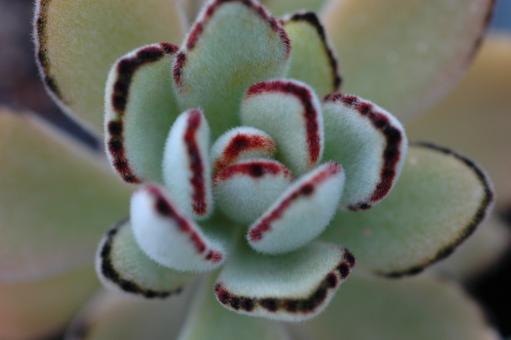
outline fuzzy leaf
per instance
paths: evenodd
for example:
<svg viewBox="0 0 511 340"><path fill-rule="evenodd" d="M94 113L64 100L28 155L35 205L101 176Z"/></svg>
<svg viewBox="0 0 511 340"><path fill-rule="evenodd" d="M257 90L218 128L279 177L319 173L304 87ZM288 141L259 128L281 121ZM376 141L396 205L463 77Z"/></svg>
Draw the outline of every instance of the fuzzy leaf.
<svg viewBox="0 0 511 340"><path fill-rule="evenodd" d="M291 182L292 176L289 170L279 162L271 160L251 159L253 160L242 161L226 167L215 176L215 186L214 190L215 198L219 208L229 217L235 221L244 224L248 224L253 222L267 210L271 205L289 185Z"/></svg>
<svg viewBox="0 0 511 340"><path fill-rule="evenodd" d="M250 226L247 236L250 245L259 252L274 254L284 253L297 249L317 237L328 225L336 212L343 191L345 176L341 166L334 162L330 162L319 166L294 182L263 215Z"/></svg>
<svg viewBox="0 0 511 340"><path fill-rule="evenodd" d="M202 219L208 217L213 210L213 205L211 175L211 167L209 159L209 143L210 133L209 126L201 110L192 109L180 115L171 128L166 141L163 162L163 178L170 196L178 209L188 216Z"/></svg>
<svg viewBox="0 0 511 340"><path fill-rule="evenodd" d="M97 280L91 265L80 269L70 271L66 273L24 283L0 283L0 338L13 340L20 339L48 339L59 332L87 299L98 287Z"/></svg>
<svg viewBox="0 0 511 340"><path fill-rule="evenodd" d="M447 256L463 241L471 234L487 213L493 198L493 193L488 179L480 169L471 161L445 148L426 144L411 147L400 178L393 192L381 204L366 212L346 213L338 214L324 237L327 240L335 240L349 247L357 257L361 265L382 275L393 277L416 274L429 265Z"/></svg>
<svg viewBox="0 0 511 340"><path fill-rule="evenodd" d="M57 0L36 0L35 38L39 65L47 87L65 110L74 112L83 121L97 132L103 131L104 89L109 69L116 59L139 46L160 41L180 41L183 34L184 22L176 1L158 0L139 1L135 0L115 0L105 1L101 0L79 1Z"/></svg>
<svg viewBox="0 0 511 340"><path fill-rule="evenodd" d="M428 108L453 87L466 69L478 48L490 17L494 0L455 0L451 1L439 0L426 1L418 0L391 0L385 1L363 0L345 0L332 2L324 12L324 22L333 44L342 57L343 75L347 80L343 90L368 98L395 113L402 120L413 114Z"/></svg>
<svg viewBox="0 0 511 340"><path fill-rule="evenodd" d="M206 339L217 340L236 340L240 339L247 340L291 340L288 335L283 325L265 320L260 320L236 314L226 310L219 305L212 292L212 279L202 285L201 289L195 297L195 300L177 340L201 340Z"/></svg>
<svg viewBox="0 0 511 340"><path fill-rule="evenodd" d="M347 182L341 205L352 210L368 209L379 202L390 193L400 174L406 155L408 143L404 129L398 120L385 110L370 102L357 97L338 94L334 94L326 98L323 107L325 126L325 159L338 161L345 167Z"/></svg>
<svg viewBox="0 0 511 340"><path fill-rule="evenodd" d="M276 141L279 151L278 155L293 172L301 174L312 168L320 162L323 153L324 143L323 118L319 100L313 90L307 85L301 82L293 80L274 80L255 84L248 89L242 103L241 112L241 118L243 125L253 126L266 132Z"/></svg>
<svg viewBox="0 0 511 340"><path fill-rule="evenodd" d="M132 227L128 221L122 221L107 232L99 246L96 258L96 271L103 284L114 289L131 294L142 296L149 299L154 298L166 298L181 293L183 286L192 281L194 275L173 271L156 263L145 255L136 242L133 233Z"/></svg>
<svg viewBox="0 0 511 340"><path fill-rule="evenodd" d="M280 256L273 256L258 254L243 244L226 264L217 280L215 292L217 298L225 307L238 313L286 321L301 321L315 316L326 307L340 285L350 273L355 261L352 255L343 248L329 243L314 242L299 250Z"/></svg>
<svg viewBox="0 0 511 340"><path fill-rule="evenodd" d="M124 295L102 292L93 298L76 317L68 328L65 335L65 340L111 340L115 339L132 340L148 339L155 340L164 340L175 339L187 313L190 296L186 292L169 300L146 300Z"/></svg>
<svg viewBox="0 0 511 340"><path fill-rule="evenodd" d="M489 328L480 309L457 285L423 276L417 278L393 281L371 277L358 277L353 275L344 285L327 310L317 318L297 326L293 332L299 340L366 340L381 339L404 340L450 340L454 339L475 340L498 340L497 334Z"/></svg>
<svg viewBox="0 0 511 340"><path fill-rule="evenodd" d="M272 138L266 133L257 129L249 127L239 127L230 130L218 138L211 149L211 156L214 172L216 173L229 165L238 161L254 158L267 158L272 157L276 150L276 145Z"/></svg>
<svg viewBox="0 0 511 340"><path fill-rule="evenodd" d="M85 263L89 264L93 257L99 237L114 221L128 212L129 191L99 159L95 158L84 149L39 120L34 116L6 112L0 109L0 157L2 161L0 183L0 281L10 281L27 280L58 273Z"/></svg>
<svg viewBox="0 0 511 340"><path fill-rule="evenodd" d="M299 12L284 19L284 27L290 38L292 45L290 67L287 76L291 78L303 81L312 87L316 92L320 98L338 90L341 84L341 78L338 71L338 64L337 59L328 41L323 27L319 19L314 12Z"/></svg>
<svg viewBox="0 0 511 340"><path fill-rule="evenodd" d="M108 157L113 166L125 181L129 182L152 181L162 182L162 174L161 163L165 141L172 123L178 115L177 101L172 90L172 81L170 71L177 47L166 43L162 43L145 46L137 49L118 60L111 68L106 87L105 122L105 143Z"/></svg>
<svg viewBox="0 0 511 340"><path fill-rule="evenodd" d="M509 99L509 90L511 86L511 37L507 35L491 35L484 43L480 53L472 67L457 89L429 114L414 121L409 126L409 134L417 139L429 138L459 150L469 155L486 167L495 185L498 199L496 204L500 208L505 208L511 204L511 182L509 178L511 171L511 157L509 156L511 117ZM453 126L457 127L453 134Z"/></svg>
<svg viewBox="0 0 511 340"><path fill-rule="evenodd" d="M154 261L164 266L181 271L210 271L222 264L226 256L224 247L221 242L206 235L203 230L190 219L182 214L161 187L150 185L141 188L133 195L131 203L131 223L136 241L144 253Z"/></svg>
<svg viewBox="0 0 511 340"><path fill-rule="evenodd" d="M210 124L215 137L229 128L235 126L240 102L244 91L253 83L267 79L283 76L286 70L290 47L288 37L278 21L274 18L255 0L239 0L229 1L211 0L202 11L181 48L174 65L174 76L175 86L182 108L199 107L206 109L205 113Z"/></svg>

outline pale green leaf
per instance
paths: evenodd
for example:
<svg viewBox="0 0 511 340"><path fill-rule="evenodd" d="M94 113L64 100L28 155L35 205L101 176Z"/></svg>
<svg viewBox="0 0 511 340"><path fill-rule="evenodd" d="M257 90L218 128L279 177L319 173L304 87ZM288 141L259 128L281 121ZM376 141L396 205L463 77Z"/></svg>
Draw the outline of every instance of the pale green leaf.
<svg viewBox="0 0 511 340"><path fill-rule="evenodd" d="M193 275L175 271L162 266L148 258L142 251L134 239L132 227L128 221L122 221L108 231L99 246L96 258L96 271L103 284L119 291L144 297L150 299L155 298L160 299L169 297L180 294L186 284L192 281Z"/></svg>
<svg viewBox="0 0 511 340"><path fill-rule="evenodd" d="M279 320L292 321L300 321L314 317L326 307L343 281L348 277L355 262L354 258L349 251L337 245L319 242L314 242L296 251L278 256L264 255L255 252L244 244L240 244L233 257L228 261L218 277L215 292L218 301L230 310L243 314Z"/></svg>
<svg viewBox="0 0 511 340"><path fill-rule="evenodd" d="M175 86L183 110L195 107L203 108L211 126L214 137L237 125L239 107L244 91L253 83L267 79L283 76L286 70L290 49L288 37L279 22L274 18L254 0L238 1L211 1L202 11L183 44L174 64L174 76Z"/></svg>
<svg viewBox="0 0 511 340"><path fill-rule="evenodd" d="M160 41L169 41L179 43L184 33L184 22L180 8L175 0L111 0L107 1L101 0L80 1L76 0L36 0L35 26L34 28L38 62L45 82L50 92L66 111L75 113L79 119L98 132L103 131L104 89L110 67L119 57L140 46Z"/></svg>
<svg viewBox="0 0 511 340"><path fill-rule="evenodd" d="M401 119L407 118L412 114L425 110L448 92L457 82L471 61L478 47L490 17L494 0L429 0L388 0L384 1L366 0L343 0L333 2L325 8L323 17L327 31L342 61L344 80L344 91L366 97L394 113Z"/></svg>
<svg viewBox="0 0 511 340"><path fill-rule="evenodd" d="M343 190L345 181L345 175L341 166L333 161L321 165L299 178L281 194L279 198L250 226L247 234L247 238L251 246L259 252L271 254L278 254L292 251L305 245L323 232L334 216L337 210Z"/></svg>
<svg viewBox="0 0 511 340"><path fill-rule="evenodd" d="M384 109L360 97L339 94L335 94L326 98L323 105L323 109L325 125L325 150L324 159L329 160L334 160L342 164L346 172L346 186L341 203L343 207L353 210L368 209L382 200L389 194L399 177L407 152L408 142L404 129L399 121L391 114Z"/></svg>
<svg viewBox="0 0 511 340"><path fill-rule="evenodd" d="M372 340L376 339L413 340L497 340L498 336L488 325L481 310L459 287L446 281L441 281L425 276L394 281L372 277L360 277L353 275L343 286L327 310L318 317L292 329L298 340Z"/></svg>
<svg viewBox="0 0 511 340"><path fill-rule="evenodd" d="M190 218L180 212L169 197L164 188L152 185L148 185L138 189L131 198L131 223L138 246L150 258L159 264L175 270L199 272L213 270L223 263L226 257L225 244L220 240L205 233L205 228L201 228Z"/></svg>
<svg viewBox="0 0 511 340"><path fill-rule="evenodd" d="M416 139L422 139L433 140L466 153L479 162L486 168L495 184L498 208L508 208L511 201L511 158L510 154L511 136L510 130L511 124L511 116L509 95L511 86L511 36L504 35L491 35L484 43L480 53L464 79L456 90L428 114L410 123L407 127L410 136Z"/></svg>
<svg viewBox="0 0 511 340"><path fill-rule="evenodd" d="M324 236L327 240L339 242L348 247L355 254L361 266L383 275L394 277L418 273L429 265L447 256L472 233L487 213L493 199L491 184L483 172L471 161L447 149L427 144L411 146L400 178L393 192L382 203L368 211L339 213Z"/></svg>
<svg viewBox="0 0 511 340"><path fill-rule="evenodd" d="M326 36L326 33L319 19L314 12L298 12L284 19L284 27L289 36L292 46L290 66L287 76L305 82L314 89L320 98L326 97L325 96L338 90L341 84L341 79L338 68L338 62Z"/></svg>
<svg viewBox="0 0 511 340"><path fill-rule="evenodd" d="M323 154L324 144L324 135L323 116L319 99L312 89L306 84L295 80L271 80L252 85L247 91L241 105L241 120L243 125L255 127L268 133L276 142L278 152L277 156L296 174L302 174L319 163Z"/></svg>
<svg viewBox="0 0 511 340"><path fill-rule="evenodd" d="M172 76L170 72L177 46L166 43L160 43L141 47L118 59L111 69L107 82L105 100L105 142L107 154L112 165L126 182L154 181L162 183L162 171L161 164L163 156L163 150L169 129L179 113L175 96L172 89Z"/></svg>
<svg viewBox="0 0 511 340"><path fill-rule="evenodd" d="M0 281L24 280L60 272L74 266L92 263L97 243L102 234L117 220L128 213L129 188L123 185L102 160L94 157L86 150L48 126L34 116L10 113L0 110L0 157L2 165L0 172L0 262Z"/></svg>

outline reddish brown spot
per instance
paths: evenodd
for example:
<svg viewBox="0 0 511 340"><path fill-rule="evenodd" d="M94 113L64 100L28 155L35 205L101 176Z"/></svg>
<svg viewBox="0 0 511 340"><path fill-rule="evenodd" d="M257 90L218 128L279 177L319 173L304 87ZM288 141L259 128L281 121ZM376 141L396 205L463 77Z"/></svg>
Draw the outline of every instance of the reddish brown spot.
<svg viewBox="0 0 511 340"><path fill-rule="evenodd" d="M190 181L192 188L192 210L198 215L205 215L208 210L206 195L205 170L204 165L197 139L197 133L202 124L202 113L198 110L191 110L189 113L184 139L188 153L189 165L192 175Z"/></svg>
<svg viewBox="0 0 511 340"><path fill-rule="evenodd" d="M177 55L176 60L174 65L173 72L174 78L176 85L181 86L182 86L182 77L183 69L186 63L187 58L185 52L181 52Z"/></svg>
<svg viewBox="0 0 511 340"><path fill-rule="evenodd" d="M219 159L216 160L214 166L215 172L218 172L227 166L233 163L246 153L259 151L269 155L273 154L275 150L275 145L272 139L264 136L245 133L238 133L228 143L221 155Z"/></svg>
<svg viewBox="0 0 511 340"><path fill-rule="evenodd" d="M321 147L322 149L320 134L321 128L319 124L319 113L313 103L313 95L310 90L303 86L291 81L270 81L268 82L261 82L256 84L249 88L247 95L248 97L262 94L273 93L281 93L294 96L299 100L303 108L303 115L305 122L306 138L309 157L309 164L313 165L317 163L321 154Z"/></svg>
<svg viewBox="0 0 511 340"><path fill-rule="evenodd" d="M247 176L256 179L269 175L274 176L282 175L288 178L291 178L291 172L284 166L276 161L268 160L258 160L254 161L246 161L231 165L223 169L216 175L214 180L215 182L228 180L236 176Z"/></svg>
<svg viewBox="0 0 511 340"><path fill-rule="evenodd" d="M342 81L341 77L338 70L338 63L337 59L334 54L333 50L329 44L326 38L326 34L324 28L316 14L313 12L299 12L292 15L288 20L288 22L297 22L302 21L307 23L314 27L318 34L323 44L324 51L327 55L332 73L332 84L333 88L332 91L336 91L340 88Z"/></svg>
<svg viewBox="0 0 511 340"><path fill-rule="evenodd" d="M309 180L303 183L297 188L280 201L277 207L263 217L259 223L252 227L249 231L249 237L251 241L256 242L262 240L263 236L272 229L272 224L277 220L282 217L289 207L297 200L305 196L310 196L317 187L328 179L342 171L341 166L336 163L331 162Z"/></svg>
<svg viewBox="0 0 511 340"><path fill-rule="evenodd" d="M157 212L162 216L172 220L177 226L177 230L184 234L187 234L190 241L192 243L198 254L203 254L204 259L215 263L220 262L223 258L223 254L215 250L208 250L207 242L201 236L194 225L186 218L180 214L172 204L164 195L158 187L153 185L146 186L146 189L149 194L153 196L154 200L154 206Z"/></svg>
<svg viewBox="0 0 511 340"><path fill-rule="evenodd" d="M129 98L130 87L133 77L137 70L144 65L158 61L165 55L172 55L177 50L177 46L165 42L155 45L151 45L140 49L133 55L124 58L119 61L116 67L116 79L113 85L113 91L111 97L111 104L112 110L116 113L116 117L108 123L107 128L108 135L107 147L112 159L113 166L125 181L131 183L140 183L141 179L136 175L134 170L130 166L126 153L124 141L124 120L125 112Z"/></svg>
<svg viewBox="0 0 511 340"><path fill-rule="evenodd" d="M350 210L365 210L371 208L371 203L375 203L385 197L391 189L397 174L397 167L401 157L401 150L403 139L402 131L398 127L393 126L387 114L377 111L374 105L355 96L344 95L339 93L326 96L326 101L336 102L341 103L359 112L361 116L366 117L370 120L376 130L377 130L385 137L385 147L382 155L383 161L383 165L380 171L380 179L368 202L361 202L350 206Z"/></svg>

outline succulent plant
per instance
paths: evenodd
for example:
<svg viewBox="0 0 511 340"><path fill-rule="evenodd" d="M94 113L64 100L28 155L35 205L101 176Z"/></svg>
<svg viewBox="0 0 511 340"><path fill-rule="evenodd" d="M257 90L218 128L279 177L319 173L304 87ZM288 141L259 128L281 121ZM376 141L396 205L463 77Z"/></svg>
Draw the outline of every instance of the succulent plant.
<svg viewBox="0 0 511 340"><path fill-rule="evenodd" d="M359 328L367 305L356 300L386 298L367 315L395 303L401 318L415 311L434 328L435 339L449 334L449 321L471 324L458 334L464 339L494 337L477 310L457 289L427 276L394 282L387 279L415 275L450 254L484 220L494 199L491 181L475 162L445 147L425 142L408 143L407 133L397 117L405 119L436 100L457 81L479 45L493 2L487 1L421 3L417 1L391 1L400 7L388 28L381 13L388 6L367 1L302 1L211 0L207 2L129 1L76 1L40 0L36 4L37 57L48 90L66 111L73 112L104 140L109 163L127 186L106 173L101 159L70 151L69 146L54 140L47 142L48 132L26 119L2 118L18 149L36 153L42 162L52 162L58 184L48 193L42 179L49 174L31 175L32 183L22 182L20 192L34 192L32 199L46 207L33 216L24 215L20 207L12 211L15 224L44 225L44 237L29 240L20 251L9 249L1 264L10 280L26 280L74 268L89 261L91 238L116 219L120 221L106 233L97 250L96 271L105 286L141 298L171 301L153 305L107 296L89 306L71 327L69 336L82 337L84 322L100 335L109 315L127 315L124 325L134 339L161 331L168 338L170 310L189 310L178 339L284 339L290 336L317 339L339 338L335 327L353 323L347 337L361 339L374 333ZM297 6L323 10L324 27L314 11L302 11L276 19L265 6L279 13ZM403 326L396 337L430 337L421 326ZM8 156L9 172L24 171L14 153ZM201 9L180 46L176 45L187 24L185 12L193 19ZM191 306L186 291L178 298L188 284L198 291ZM301 321L319 316L310 322L291 326L266 320ZM158 327L149 331L142 324L158 314ZM437 319L447 299L452 301L446 320ZM368 317L367 327L381 328L378 318ZM20 183L14 181L5 191L16 192ZM385 45L401 35L393 49ZM7 243L24 236L14 232ZM434 42L445 32L442 45ZM357 273L348 278L356 263ZM200 285L191 283L200 276ZM70 224L73 230L60 230Z"/></svg>

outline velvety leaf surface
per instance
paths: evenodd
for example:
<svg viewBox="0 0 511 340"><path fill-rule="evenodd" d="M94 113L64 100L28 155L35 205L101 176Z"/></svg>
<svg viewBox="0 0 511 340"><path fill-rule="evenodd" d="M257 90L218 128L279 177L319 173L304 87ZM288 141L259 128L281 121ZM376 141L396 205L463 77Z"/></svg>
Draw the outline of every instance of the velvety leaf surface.
<svg viewBox="0 0 511 340"><path fill-rule="evenodd" d="M84 263L91 263L100 235L121 216L125 216L128 211L129 191L99 159L95 158L86 151L31 115L18 115L0 110L0 157L2 166L0 172L0 245L0 281L26 280L59 272Z"/></svg>
<svg viewBox="0 0 511 340"><path fill-rule="evenodd" d="M50 91L66 109L73 112L84 122L98 132L103 130L104 87L107 79L108 71L116 59L139 46L160 41L169 41L179 43L184 32L184 23L177 1L159 0L140 1L136 0L112 0L108 1L98 0L87 1L51 0L37 0L35 30L38 61L46 84Z"/></svg>
<svg viewBox="0 0 511 340"><path fill-rule="evenodd" d="M210 278L209 282L204 282L196 296L191 309L179 335L178 340L200 340L204 339L217 340L236 340L240 339L249 340L290 340L283 326L271 321L252 318L234 313L223 308L220 305L215 299L213 292L213 282Z"/></svg>
<svg viewBox="0 0 511 340"><path fill-rule="evenodd" d="M314 242L296 251L278 256L265 255L257 253L242 243L232 258L228 261L218 277L215 292L218 301L228 309L244 314L279 320L292 321L299 321L311 318L321 312L327 305L343 281L348 277L356 261L349 251L339 246L330 243Z"/></svg>
<svg viewBox="0 0 511 340"><path fill-rule="evenodd" d="M183 44L174 65L174 78L175 86L183 110L195 107L203 108L211 126L214 137L237 125L239 106L244 91L253 83L267 79L284 76L290 51L289 38L278 21L274 18L254 0L242 1L227 1L213 0L202 11Z"/></svg>
<svg viewBox="0 0 511 340"><path fill-rule="evenodd" d="M344 91L365 97L388 109L402 119L427 108L454 86L470 62L478 47L490 16L494 0L456 0L452 1L438 0L429 1L415 0L396 0L384 1L362 0L333 1L325 10L323 18L328 32L342 60L344 80Z"/></svg>
<svg viewBox="0 0 511 340"><path fill-rule="evenodd" d="M293 331L298 340L368 340L381 339L404 340L414 339L419 340L452 340L456 339L475 340L498 340L496 333L489 328L480 309L459 287L446 281L440 281L424 276L396 281L372 277L361 277L353 276L343 286L327 310L316 318L297 327Z"/></svg>
<svg viewBox="0 0 511 340"><path fill-rule="evenodd" d="M325 159L334 160L342 164L346 170L346 186L341 203L343 207L353 210L366 210L378 203L388 195L398 180L407 152L408 142L404 129L399 121L391 114L384 109L364 99L354 96L338 94L334 94L327 97L323 104L323 109L325 125Z"/></svg>
<svg viewBox="0 0 511 340"><path fill-rule="evenodd" d="M303 81L312 87L316 92L320 98L338 90L341 83L341 78L338 71L338 62L336 57L328 42L325 31L319 19L314 12L301 12L288 16L284 21L284 27L290 38L292 45L290 68L287 75L288 77Z"/></svg>
<svg viewBox="0 0 511 340"><path fill-rule="evenodd" d="M163 178L170 197L178 209L187 216L199 219L207 218L213 212L213 204L211 174L211 166L209 156L210 128L201 110L191 109L181 114L172 126L168 135L163 156Z"/></svg>
<svg viewBox="0 0 511 340"><path fill-rule="evenodd" d="M247 238L251 247L260 252L270 254L278 254L292 251L305 245L322 233L335 215L343 191L345 180L344 172L341 166L333 161L321 165L299 178L281 194L279 198L249 227Z"/></svg>
<svg viewBox="0 0 511 340"><path fill-rule="evenodd" d="M148 339L155 340L167 340L176 338L189 309L190 295L188 291L183 294L164 301L160 300L149 301L124 295L102 292L95 297L77 316L68 329L65 336L65 340L111 340L115 339L132 340Z"/></svg>
<svg viewBox="0 0 511 340"><path fill-rule="evenodd" d="M148 185L137 190L132 197L131 204L131 223L137 244L146 255L154 261L166 267L181 271L190 271L194 272L209 271L221 265L226 257L225 245L217 235L209 235L205 233L206 228L202 228L176 208L176 206L166 193L164 188L152 185ZM217 227L225 227L223 224Z"/></svg>
<svg viewBox="0 0 511 340"><path fill-rule="evenodd" d="M486 177L476 165L467 159L446 149L430 145L415 145L411 147L400 178L393 192L379 205L366 212L348 212L338 214L324 236L325 239L340 242L351 250L359 261L360 265L379 274L394 277L417 273L430 264L450 254L455 247L469 236L485 216L493 198L491 186Z"/></svg>
<svg viewBox="0 0 511 340"><path fill-rule="evenodd" d="M511 116L509 95L511 86L511 37L507 35L491 35L484 43L480 53L464 79L456 90L429 113L410 123L407 130L413 139L433 140L455 148L465 153L479 162L486 168L495 184L497 195L497 207L509 207L511 200L511 182L508 177L511 172L511 158L510 154L511 136L510 130L511 122Z"/></svg>
<svg viewBox="0 0 511 340"><path fill-rule="evenodd" d="M58 334L93 292L99 287L97 280L91 265L85 268L77 269L61 274L24 283L0 283L0 338L12 340L39 339Z"/></svg>
<svg viewBox="0 0 511 340"><path fill-rule="evenodd" d="M266 132L277 142L278 156L295 174L302 174L319 163L323 154L324 144L324 135L323 116L321 110L321 105L318 97L308 85L300 81L283 79L267 81L254 84L247 91L241 105L241 120L243 125L255 127Z"/></svg>
<svg viewBox="0 0 511 340"><path fill-rule="evenodd" d="M175 271L162 266L152 260L145 255L138 245L133 235L132 227L128 221L123 221L108 231L99 246L96 259L96 270L100 279L104 285L124 292L141 296L149 299L154 298L160 299L179 294L182 292L184 286L192 280L194 275Z"/></svg>
<svg viewBox="0 0 511 340"><path fill-rule="evenodd" d="M179 113L175 96L172 89L171 66L178 46L166 43L160 43L141 47L120 58L111 68L106 87L105 104L105 142L107 154L112 165L125 181L130 182L153 181L162 182L162 163L164 145L170 128Z"/></svg>
<svg viewBox="0 0 511 340"><path fill-rule="evenodd" d="M247 225L253 222L265 212L279 197L282 192L290 185L292 178L291 172L283 165L277 161L261 159L251 159L253 160L241 161L227 167L220 171L215 177L214 193L218 208L234 221Z"/></svg>

